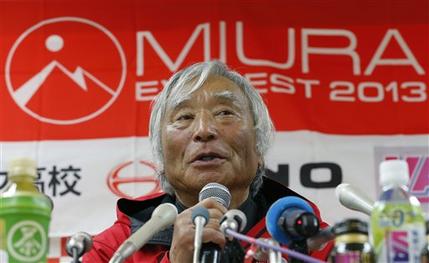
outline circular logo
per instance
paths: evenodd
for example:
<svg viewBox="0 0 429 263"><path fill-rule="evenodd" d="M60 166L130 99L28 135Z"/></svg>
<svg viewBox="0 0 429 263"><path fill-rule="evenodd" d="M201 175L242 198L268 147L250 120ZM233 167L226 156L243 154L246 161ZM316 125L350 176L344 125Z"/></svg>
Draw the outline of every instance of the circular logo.
<svg viewBox="0 0 429 263"><path fill-rule="evenodd" d="M8 90L15 102L23 111L40 121L58 125L69 125L84 122L94 118L109 108L117 98L123 88L126 77L126 61L124 52L115 36L102 25L87 19L75 17L60 17L45 20L29 28L20 35L13 45L7 56L5 68L5 79Z"/></svg>
<svg viewBox="0 0 429 263"><path fill-rule="evenodd" d="M139 162L135 162L130 161L119 165L112 170L109 174L107 178L107 184L109 189L116 195L120 197L128 198L132 198L144 195L148 195L153 193L160 192L161 190L159 182L155 175L156 173L155 166L151 163L147 161L141 160ZM135 174L145 174L143 175L137 175Z"/></svg>
<svg viewBox="0 0 429 263"><path fill-rule="evenodd" d="M20 261L25 262L34 262L39 260L45 255L47 248L47 237L45 232L43 228L39 223L29 220L25 220L15 224L12 227L8 233L7 240L7 244L10 255Z"/></svg>

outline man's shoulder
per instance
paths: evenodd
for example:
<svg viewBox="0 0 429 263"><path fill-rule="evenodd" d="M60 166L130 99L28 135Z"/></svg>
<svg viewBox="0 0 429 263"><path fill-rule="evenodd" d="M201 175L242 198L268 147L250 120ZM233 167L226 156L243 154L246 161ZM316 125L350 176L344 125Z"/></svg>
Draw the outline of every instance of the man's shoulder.
<svg viewBox="0 0 429 263"><path fill-rule="evenodd" d="M294 196L299 197L305 200L307 200L307 199L291 189L279 182L272 178L268 177L264 177L262 186L259 192L261 194L265 197L270 204L271 204L279 199L283 197L290 196Z"/></svg>
<svg viewBox="0 0 429 263"><path fill-rule="evenodd" d="M260 191L270 206L272 204L279 199L289 196L294 196L302 199L309 203L317 217L321 218L320 213L320 211L318 207L315 203L303 196L284 185L278 182L272 178L266 177L264 177L264 179L261 191Z"/></svg>
<svg viewBox="0 0 429 263"><path fill-rule="evenodd" d="M171 196L163 192L159 192L145 195L130 199L131 198L122 198L117 201L117 209L118 219L124 215L128 217L146 217L150 218L153 211L158 205L169 202L170 203L174 202L174 198Z"/></svg>

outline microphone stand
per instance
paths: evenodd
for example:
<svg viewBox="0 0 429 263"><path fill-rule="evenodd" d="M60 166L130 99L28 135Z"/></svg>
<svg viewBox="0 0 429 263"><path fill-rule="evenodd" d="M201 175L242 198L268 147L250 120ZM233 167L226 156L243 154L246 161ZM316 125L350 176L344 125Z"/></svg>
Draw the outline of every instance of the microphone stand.
<svg viewBox="0 0 429 263"><path fill-rule="evenodd" d="M72 247L72 259L71 263L81 263L81 261L79 259L78 250L77 252L78 248L74 247L73 249Z"/></svg>
<svg viewBox="0 0 429 263"><path fill-rule="evenodd" d="M221 257L220 249L218 245L214 243L210 242L209 243L205 243L205 244L200 251L200 262L203 263L220 263Z"/></svg>
<svg viewBox="0 0 429 263"><path fill-rule="evenodd" d="M271 263L281 263L282 261L282 257L281 252L273 250L274 249L270 249L272 248L268 249L268 262ZM278 242L268 238L267 243L274 246L279 246L279 244Z"/></svg>
<svg viewBox="0 0 429 263"><path fill-rule="evenodd" d="M296 251L302 254L308 255L308 250L307 243L306 239L303 239L299 240L292 240L292 241L289 246L288 246L290 250ZM303 261L294 257L290 257L288 262L293 263L301 263L306 261Z"/></svg>

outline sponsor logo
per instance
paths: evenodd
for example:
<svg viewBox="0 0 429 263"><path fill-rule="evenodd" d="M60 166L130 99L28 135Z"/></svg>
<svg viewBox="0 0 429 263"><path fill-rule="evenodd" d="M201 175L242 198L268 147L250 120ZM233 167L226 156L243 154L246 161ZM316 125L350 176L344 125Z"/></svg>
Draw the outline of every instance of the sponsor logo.
<svg viewBox="0 0 429 263"><path fill-rule="evenodd" d="M156 176L156 172L154 164L147 161L141 160L137 162L130 161L117 166L108 174L107 179L107 185L110 190L116 195L120 197L130 198L134 198L138 196L147 195L154 193L160 192L161 190L159 182Z"/></svg>
<svg viewBox="0 0 429 263"><path fill-rule="evenodd" d="M48 19L30 27L18 37L8 54L5 67L5 77L8 90L17 105L25 112L39 121L59 125L67 125L81 123L94 118L108 109L117 98L123 87L126 76L126 59L121 46L115 36L103 26L91 20L75 17L57 17L59 18Z"/></svg>

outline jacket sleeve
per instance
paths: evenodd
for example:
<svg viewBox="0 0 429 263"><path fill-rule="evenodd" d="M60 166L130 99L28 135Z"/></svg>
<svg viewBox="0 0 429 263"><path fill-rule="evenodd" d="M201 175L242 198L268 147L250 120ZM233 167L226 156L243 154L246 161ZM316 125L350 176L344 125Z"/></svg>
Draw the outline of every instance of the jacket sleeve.
<svg viewBox="0 0 429 263"><path fill-rule="evenodd" d="M170 251L166 251L164 255L159 262L162 263L170 263L169 256L168 257L169 253L168 252Z"/></svg>
<svg viewBox="0 0 429 263"><path fill-rule="evenodd" d="M93 246L91 250L83 256L82 262L88 263L101 262L109 262L114 253L117 249L126 239L130 234L130 228L127 224L117 221L115 224L101 233L94 237L93 242Z"/></svg>

